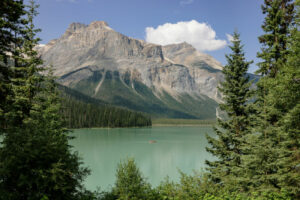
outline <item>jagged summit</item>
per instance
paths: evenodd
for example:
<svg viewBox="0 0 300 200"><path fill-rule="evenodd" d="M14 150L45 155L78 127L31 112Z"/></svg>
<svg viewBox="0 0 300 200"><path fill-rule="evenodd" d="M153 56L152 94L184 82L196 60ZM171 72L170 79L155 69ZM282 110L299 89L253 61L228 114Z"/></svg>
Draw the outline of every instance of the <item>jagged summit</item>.
<svg viewBox="0 0 300 200"><path fill-rule="evenodd" d="M96 28L109 27L108 23L104 21L94 21L92 22L87 26L91 28Z"/></svg>
<svg viewBox="0 0 300 200"><path fill-rule="evenodd" d="M103 21L93 21L88 25L81 23L77 22L71 23L67 29L62 37L62 39L68 38L70 36L74 33L83 32L87 30L112 30L109 26L107 22Z"/></svg>

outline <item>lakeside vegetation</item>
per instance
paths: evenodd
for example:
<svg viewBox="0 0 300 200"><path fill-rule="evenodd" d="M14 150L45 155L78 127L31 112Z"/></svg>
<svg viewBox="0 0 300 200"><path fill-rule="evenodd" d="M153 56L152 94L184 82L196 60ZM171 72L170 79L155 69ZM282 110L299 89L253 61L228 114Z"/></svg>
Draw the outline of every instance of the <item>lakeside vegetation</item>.
<svg viewBox="0 0 300 200"><path fill-rule="evenodd" d="M172 181L171 182L167 176L157 187L152 187L145 177L143 175L132 158L120 162L117 167L116 174L116 180L110 191L99 191L93 194L92 199L107 200L145 200L143 199L150 200L292 200L294 199L287 190L284 190L276 192L266 192L260 193L256 192L244 193L236 191L230 191L218 186L210 179L208 174L195 173L192 175L187 175L181 172L181 177L178 183Z"/></svg>
<svg viewBox="0 0 300 200"><path fill-rule="evenodd" d="M61 101L54 78L44 68L38 67L43 63L34 48L40 40L35 37L38 31L34 26L33 21L37 7L33 0L28 7L18 0L1 0L0 5L0 78L0 133L3 138L0 149L0 200L47 200L51 199L64 200L91 200L95 199L110 200L168 200L196 200L200 199L209 200L291 200L300 198L300 68L300 7L300 0L265 0L262 9L266 16L262 27L264 32L259 38L262 48L258 55L261 60L258 72L261 76L256 88L252 91L250 80L245 75L251 62L246 61L239 35L236 31L232 41L230 54L226 56L227 64L222 71L225 77L219 88L225 98L220 107L228 116L228 120L219 119L215 128L217 138L207 137L210 144L207 150L218 159L207 163L207 173L190 175L182 174L180 182L175 184L167 179L156 188L152 187L143 176L132 159L119 163L116 173L116 182L110 191L91 192L86 190L83 184L84 178L90 173L68 143L71 138L63 124ZM86 109L85 105L74 103L73 109L79 113ZM80 121L76 122L82 126L92 120Z"/></svg>
<svg viewBox="0 0 300 200"><path fill-rule="evenodd" d="M168 125L175 126L187 126L192 125L196 126L198 125L211 126L215 124L217 122L214 120L209 120L191 119L179 119L161 118L153 118L152 121L152 125L155 126L164 126Z"/></svg>

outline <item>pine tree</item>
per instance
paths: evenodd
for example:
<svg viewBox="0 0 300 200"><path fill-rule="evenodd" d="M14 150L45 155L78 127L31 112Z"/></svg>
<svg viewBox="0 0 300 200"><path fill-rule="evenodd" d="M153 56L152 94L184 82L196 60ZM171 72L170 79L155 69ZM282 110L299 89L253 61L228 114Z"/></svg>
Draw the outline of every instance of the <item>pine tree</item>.
<svg viewBox="0 0 300 200"><path fill-rule="evenodd" d="M278 170L278 185L283 188L294 194L296 198L300 198L300 167L298 166L300 162L300 88L300 33L299 29L300 21L300 1L296 0L296 7L295 25L290 28L291 36L288 41L289 54L287 56L287 61L283 66L281 70L275 78L276 80L276 85L270 91L269 97L273 99L272 107L277 110L279 116L281 116L277 124L276 131L280 140L277 148L280 148L279 157L278 161L280 166Z"/></svg>
<svg viewBox="0 0 300 200"><path fill-rule="evenodd" d="M259 42L263 44L262 52L258 53L258 57L263 60L259 65L260 69L256 72L263 75L267 75L270 77L275 77L280 68L281 65L286 62L288 53L287 46L288 39L290 34L289 31L289 27L292 22L293 18L294 9L294 5L291 0L265 0L262 8L263 14L266 14L265 20L262 26L262 28L265 34L259 37Z"/></svg>
<svg viewBox="0 0 300 200"><path fill-rule="evenodd" d="M266 130L263 136L267 137L267 127L270 125L275 125L278 120L279 116L273 108L268 105L273 104L267 101L272 99L267 97L270 88L272 88L277 84L274 78L275 78L278 73L281 69L284 63L286 63L288 54L289 53L288 46L288 40L290 37L290 31L289 26L293 23L294 17L294 5L291 0L265 0L264 4L262 7L263 14L266 14L265 20L262 29L266 33L259 37L259 42L264 46L260 49L263 50L257 54L258 58L262 59L262 62L258 63L259 68L256 73L261 75L260 81L258 81L257 86L257 90L256 103L258 113L260 119L261 129Z"/></svg>
<svg viewBox="0 0 300 200"><path fill-rule="evenodd" d="M13 72L13 78L11 79L13 99L11 99L12 104L5 117L9 119L0 149L0 199L6 199L15 200L24 199L39 200L43 198L54 199L77 199L81 198L84 191L82 184L83 178L90 172L85 168L81 167L81 163L77 154L72 152L72 150L68 143L70 138L67 134L68 132L63 128L60 113L60 107L58 95L55 82L53 78L38 73L42 69L38 67L42 62L35 51L34 48L39 40L35 38L36 31L33 24L33 18L36 14L36 6L34 1L30 1L30 5L26 11L27 15L26 22L23 31L24 34L21 42L17 49L18 53L14 53Z"/></svg>
<svg viewBox="0 0 300 200"><path fill-rule="evenodd" d="M33 19L37 14L36 10L38 7L33 1L29 1L30 5L26 7L26 18L22 20L26 22L22 30L23 34L22 42L17 42L22 44L15 49L14 62L12 67L13 69L13 76L11 80L12 84L13 98L11 105L11 111L7 113L7 117L14 131L15 128L21 127L26 124L29 119L30 121L30 113L34 104L39 103L34 99L36 95L43 90L42 84L44 81L44 76L40 75L40 74L44 69L41 67L42 61L39 57L34 49L35 46L37 46L40 39L34 37L40 30L35 28L33 23ZM7 130L8 133L11 130Z"/></svg>
<svg viewBox="0 0 300 200"><path fill-rule="evenodd" d="M2 142L3 146L0 150L0 199L9 199L13 200L24 199L40 200L44 197L51 199L78 199L84 191L82 184L84 178L89 172L86 168L80 167L81 163L76 153L73 153L71 148L68 143L69 137L66 130L62 126L61 118L59 114L60 106L59 107L60 99L56 97L58 94L54 83L50 81L44 84L48 93L39 93L38 97L43 103L39 104L35 104L31 112L30 121L22 129L18 129L6 136Z"/></svg>
<svg viewBox="0 0 300 200"><path fill-rule="evenodd" d="M262 6L263 12L266 16L262 27L265 32L259 39L263 46L261 53L258 53L258 57L262 59L257 72L262 76L257 84L256 99L255 105L257 114L255 122L257 127L253 130L254 133L251 140L250 152L245 158L245 170L248 176L249 185L256 191L261 192L269 191L267 192L277 191L281 189L281 181L282 177L279 172L286 167L283 161L287 149L282 145L286 140L280 132L280 122L289 108L283 102L287 101L286 96L281 95L288 91L280 91L286 83L283 84L282 75L285 74L284 69L290 53L288 46L288 42L290 37L290 28L294 19L294 3L290 0L265 0L264 6Z"/></svg>
<svg viewBox="0 0 300 200"><path fill-rule="evenodd" d="M15 44L21 38L19 38L22 34L21 28L24 24L22 17L25 15L23 1L17 0L2 0L0 3L0 134L4 133L7 126L7 117L6 115L10 108L12 97L11 83L12 73L13 73L11 63L12 62Z"/></svg>
<svg viewBox="0 0 300 200"><path fill-rule="evenodd" d="M218 158L216 161L205 161L209 167L208 169L211 173L210 175L214 181L224 186L235 185L236 188L244 189L241 181L238 177L242 174L241 161L241 156L243 155L244 141L246 135L249 134L250 128L250 108L247 103L251 97L252 92L250 89L251 83L247 74L248 67L252 62L245 61L244 53L242 49L243 47L239 38L239 34L235 32L232 41L233 45L231 46L232 54L226 55L227 65L223 68L224 80L220 85L219 90L222 94L224 103L220 104L220 109L228 114L228 120L218 119L218 127L213 127L217 135L217 138L207 136L209 144L212 146L206 150Z"/></svg>
<svg viewBox="0 0 300 200"><path fill-rule="evenodd" d="M295 147L299 145L296 133L292 131L293 127L287 127L287 125L285 117L296 104L299 99L295 90L298 88L297 84L292 84L291 77L297 74L297 66L299 69L299 64L292 66L288 66L288 60L290 60L291 52L289 45L291 38L290 33L290 28L294 20L294 5L292 1L281 1L277 0L269 1L266 0L263 9L263 13L267 14L263 27L265 34L258 38L263 45L262 52L257 55L263 60L259 65L258 73L260 73L261 77L257 84L256 99L255 106L257 113L255 122L257 127L253 130L252 140L249 154L245 157L245 165L248 176L249 184L257 192L276 192L283 188L288 188L287 185L294 187L294 189L289 188L289 192L293 191L294 195L297 179L299 182L299 177L295 176Z"/></svg>

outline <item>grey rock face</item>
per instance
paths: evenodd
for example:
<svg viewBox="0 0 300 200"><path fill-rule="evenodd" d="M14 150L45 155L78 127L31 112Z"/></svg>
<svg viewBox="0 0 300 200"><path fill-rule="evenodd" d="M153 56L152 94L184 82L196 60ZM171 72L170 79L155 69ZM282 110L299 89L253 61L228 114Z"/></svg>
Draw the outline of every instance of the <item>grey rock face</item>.
<svg viewBox="0 0 300 200"><path fill-rule="evenodd" d="M163 46L148 43L128 37L117 32L110 28L106 22L101 21L97 21L87 25L73 22L59 39L53 40L44 46L38 48L45 65L49 66L52 65L54 69L54 75L60 77L58 81L64 85L77 89L80 87L82 92L98 98L107 98L102 95L111 95L104 92L108 86L107 81L111 79L110 90L118 90L120 86L116 86L117 82L141 98L146 99L145 94L137 88L136 82L140 83L150 90L156 98L164 103L169 104L165 99L165 95L169 96L180 104L184 96L187 94L196 100L208 97L216 101L221 101L217 91L217 86L222 77L221 72L222 68L221 64L209 55L199 52L189 44L185 43ZM110 73L118 73L117 79L111 78Z"/></svg>
<svg viewBox="0 0 300 200"><path fill-rule="evenodd" d="M196 50L193 46L189 44L184 42L185 43L168 45L163 47L163 51L165 58L171 61L171 62L183 65L187 68L195 86L193 92L200 94L206 95L211 98L217 101L221 101L217 90L217 86L219 82L223 76L221 72L222 68L222 65L212 57L206 54L200 52Z"/></svg>

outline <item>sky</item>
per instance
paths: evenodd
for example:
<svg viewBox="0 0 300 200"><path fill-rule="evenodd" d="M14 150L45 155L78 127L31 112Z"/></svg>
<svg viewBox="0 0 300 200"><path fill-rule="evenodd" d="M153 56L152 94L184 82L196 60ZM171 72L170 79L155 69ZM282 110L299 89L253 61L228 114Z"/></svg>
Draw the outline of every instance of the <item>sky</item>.
<svg viewBox="0 0 300 200"><path fill-rule="evenodd" d="M38 10L39 14L35 19L35 25L43 30L38 36L42 39L41 43L45 44L52 40L61 36L72 22L77 22L88 24L94 21L106 21L110 27L119 32L130 37L144 40L154 43L163 45L173 43L179 43L185 41L193 45L195 48L212 56L224 65L226 64L225 54L229 54L230 36L236 29L241 34L241 38L247 60L254 60L248 72L253 72L257 69L256 64L258 61L256 55L261 46L258 41L257 37L263 33L261 27L264 17L261 11L261 5L264 0L36 0L40 6Z"/></svg>

